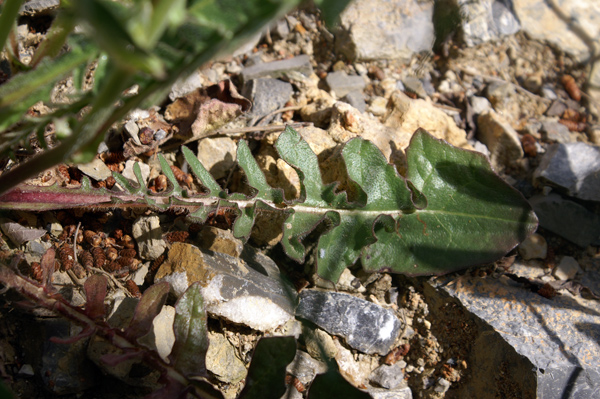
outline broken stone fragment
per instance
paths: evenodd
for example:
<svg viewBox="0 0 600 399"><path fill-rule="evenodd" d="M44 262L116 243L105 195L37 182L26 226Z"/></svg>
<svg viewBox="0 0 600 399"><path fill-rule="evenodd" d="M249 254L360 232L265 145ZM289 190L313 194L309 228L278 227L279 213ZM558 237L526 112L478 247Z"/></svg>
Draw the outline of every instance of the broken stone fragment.
<svg viewBox="0 0 600 399"><path fill-rule="evenodd" d="M210 344L206 356L206 368L212 373L221 381L227 383L234 384L246 377L247 371L243 363L236 355L236 350L227 339L221 334L209 332L208 336Z"/></svg>
<svg viewBox="0 0 600 399"><path fill-rule="evenodd" d="M169 251L168 257L158 271L154 281L166 281L170 283L174 293L179 297L193 282L200 282L202 295L208 311L211 315L224 318L234 323L242 324L259 331L270 331L294 318L294 311L296 300L295 290L291 284L283 279L273 261L263 255L244 253L240 259L225 254L202 250L192 245L175 242Z"/></svg>
<svg viewBox="0 0 600 399"><path fill-rule="evenodd" d="M547 243L544 237L539 234L533 234L527 238L518 246L518 251L524 260L537 259L542 259L546 258L547 254Z"/></svg>
<svg viewBox="0 0 600 399"><path fill-rule="evenodd" d="M199 234L199 243L201 248L229 255L236 258L240 257L244 249L243 242L239 239L235 238L231 230L225 230L217 228L213 226L203 226L203 227Z"/></svg>
<svg viewBox="0 0 600 399"><path fill-rule="evenodd" d="M166 248L166 244L162 237L162 232L158 216L144 216L139 218L133 223L132 230L132 234L137 243L140 257L146 260L153 260L159 257L163 253Z"/></svg>
<svg viewBox="0 0 600 399"><path fill-rule="evenodd" d="M102 160L95 158L92 162L82 165L78 165L78 169L84 174L88 176L97 181L101 181L106 179L112 176L112 172L110 170Z"/></svg>
<svg viewBox="0 0 600 399"><path fill-rule="evenodd" d="M127 178L128 180L132 181L137 184L138 180L134 173L133 169L136 162L132 160L128 160L125 164L125 167L122 173L123 177ZM149 164L137 162L140 168L141 173L142 177L144 183L147 183L150 175L150 168Z"/></svg>
<svg viewBox="0 0 600 399"><path fill-rule="evenodd" d="M387 127L401 130L405 132L409 132L409 139L418 128L423 128L436 137L447 141L451 144L455 146L468 149L472 149L466 138L466 132L458 127L453 119L441 110L425 100L419 99L413 100L401 91L395 91L390 97L388 104L388 112L385 117L384 123ZM407 141L403 148L409 145Z"/></svg>
<svg viewBox="0 0 600 399"><path fill-rule="evenodd" d="M546 184L561 188L569 195L583 200L600 201L600 147L580 142L575 143L557 144L550 147L544 156L540 165L534 174L534 179L540 184Z"/></svg>
<svg viewBox="0 0 600 399"><path fill-rule="evenodd" d="M210 173L216 179L227 177L231 170L235 165L237 146L235 141L228 137L216 137L214 138L206 138L199 141L198 148L197 158Z"/></svg>
<svg viewBox="0 0 600 399"><path fill-rule="evenodd" d="M369 354L377 353L383 355L388 354L400 332L401 324L392 311L370 302L344 293L327 292L312 290L303 290L300 296L300 302L296 312L297 316L312 322L331 334L338 335L344 338L348 345L362 352Z"/></svg>
<svg viewBox="0 0 600 399"><path fill-rule="evenodd" d="M482 114L477 118L478 128L478 137L481 142L486 145L490 152L490 160L494 168L499 168L505 165L508 165L523 157L524 153L517 133L504 118L494 111L489 111Z"/></svg>
<svg viewBox="0 0 600 399"><path fill-rule="evenodd" d="M368 389L369 395L374 399L412 399L413 397L411 389L408 387L401 387L395 389L373 388Z"/></svg>
<svg viewBox="0 0 600 399"><path fill-rule="evenodd" d="M330 90L334 92L337 98L341 98L352 92L357 91L361 91L366 85L365 79L361 76L354 75L350 76L343 71L336 71L328 74L326 78L327 85L329 86Z"/></svg>
<svg viewBox="0 0 600 399"><path fill-rule="evenodd" d="M260 63L243 69L241 75L244 82L254 79L266 77L276 78L283 77L288 77L295 80L301 80L311 75L313 71L309 55L301 55L293 58L265 63Z"/></svg>
<svg viewBox="0 0 600 399"><path fill-rule="evenodd" d="M384 388L392 389L397 387L404 382L404 374L402 370L407 366L406 362L401 361L391 365L383 364L371 372L370 381Z"/></svg>
<svg viewBox="0 0 600 399"><path fill-rule="evenodd" d="M576 274L581 271L579 264L576 259L570 256L564 256L554 270L552 274L559 280L569 280L575 277Z"/></svg>
<svg viewBox="0 0 600 399"><path fill-rule="evenodd" d="M254 125L260 119L262 124L267 124L273 120L276 115L272 115L267 118L267 115L283 107L290 99L293 93L293 88L291 84L277 79L267 78L262 78L258 79L254 79L246 83L242 92L244 96L252 101L253 105L248 115L252 118L250 125Z"/></svg>

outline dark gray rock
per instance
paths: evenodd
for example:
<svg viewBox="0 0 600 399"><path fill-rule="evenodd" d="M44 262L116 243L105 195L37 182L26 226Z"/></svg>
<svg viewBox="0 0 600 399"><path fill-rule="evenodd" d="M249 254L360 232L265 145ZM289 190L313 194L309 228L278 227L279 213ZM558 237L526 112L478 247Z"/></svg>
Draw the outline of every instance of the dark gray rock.
<svg viewBox="0 0 600 399"><path fill-rule="evenodd" d="M402 325L392 311L370 302L347 294L312 290L304 290L300 295L300 302L296 312L296 316L312 322L332 334L342 336L350 346L362 352L369 354L377 353L383 355L389 352L400 332Z"/></svg>
<svg viewBox="0 0 600 399"><path fill-rule="evenodd" d="M397 387L404 382L404 374L402 370L407 365L405 361L400 361L392 365L383 364L375 369L372 373L370 377L370 381L384 388L392 389Z"/></svg>
<svg viewBox="0 0 600 399"><path fill-rule="evenodd" d="M586 247L591 244L600 240L600 216L587 210L586 208L572 201L566 200L557 194L551 194L547 196L539 195L532 197L529 201L537 216L541 227L545 228L582 247Z"/></svg>
<svg viewBox="0 0 600 399"><path fill-rule="evenodd" d="M245 85L242 95L250 99L253 103L249 116L255 121L278 109L282 108L291 97L293 93L293 89L291 84L277 79L269 78L260 78L248 81ZM270 121L277 115L274 115L261 121L266 124ZM250 125L255 125L251 121Z"/></svg>
<svg viewBox="0 0 600 399"><path fill-rule="evenodd" d="M461 320L453 320L466 328L454 334L470 334L468 342L463 341L464 349L468 354L468 363L471 375L469 384L459 384L455 393L456 397L482 398L513 397L554 399L563 398L591 398L600 396L600 327L597 322L600 311L600 302L573 296L564 290L561 295L548 299L506 276L495 278L479 278L468 273L461 276L445 276L432 279L425 285L425 292L433 318L445 326L449 321L448 309L457 309L451 316L456 319L460 308Z"/></svg>
<svg viewBox="0 0 600 399"><path fill-rule="evenodd" d="M336 48L350 60L400 59L407 60L415 53L431 50L435 37L432 19L433 15L433 2L419 2L411 0L358 0L353 2L344 10L340 18L341 29L336 35Z"/></svg>
<svg viewBox="0 0 600 399"><path fill-rule="evenodd" d="M326 81L330 89L335 93L338 98L341 98L354 91L359 91L363 89L366 85L364 78L362 76L354 75L348 75L343 71L338 71L327 74Z"/></svg>
<svg viewBox="0 0 600 399"><path fill-rule="evenodd" d="M260 63L244 68L241 73L242 78L244 82L254 79L269 77L274 78L286 77L292 79L301 80L311 75L313 71L310 61L310 57L307 55L301 55L293 58L265 63Z"/></svg>
<svg viewBox="0 0 600 399"><path fill-rule="evenodd" d="M580 142L579 143L555 144L548 149L534 175L534 180L541 184L545 184L561 188L569 195L583 200L600 201L600 147Z"/></svg>
<svg viewBox="0 0 600 399"><path fill-rule="evenodd" d="M366 100L365 102L365 97L362 91L352 91L344 96L341 101L348 103L361 112L365 112L367 107Z"/></svg>
<svg viewBox="0 0 600 399"><path fill-rule="evenodd" d="M542 127L541 131L543 140L559 143L568 143L572 141L568 128L564 125L556 121L542 121Z"/></svg>
<svg viewBox="0 0 600 399"><path fill-rule="evenodd" d="M500 0L459 0L457 1L461 16L461 27L463 40L467 46L473 46L508 35L514 34L520 30L520 25L515 15L511 12L512 4L511 0L502 1Z"/></svg>

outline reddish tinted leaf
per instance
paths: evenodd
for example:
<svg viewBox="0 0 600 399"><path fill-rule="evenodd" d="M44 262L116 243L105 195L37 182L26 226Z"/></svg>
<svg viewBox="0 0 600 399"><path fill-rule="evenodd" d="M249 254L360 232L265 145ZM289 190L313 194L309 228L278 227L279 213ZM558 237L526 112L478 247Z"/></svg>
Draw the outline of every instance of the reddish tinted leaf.
<svg viewBox="0 0 600 399"><path fill-rule="evenodd" d="M146 290L137 305L132 319L125 333L128 338L134 340L147 334L151 330L153 320L160 312L166 300L169 290L169 284L165 282L161 283L155 284Z"/></svg>
<svg viewBox="0 0 600 399"><path fill-rule="evenodd" d="M106 310L105 309L104 302L107 292L107 278L101 275L92 275L85 281L84 288L86 295L85 313L92 319L96 320L102 318L105 314Z"/></svg>
<svg viewBox="0 0 600 399"><path fill-rule="evenodd" d="M49 248L44 254L41 259L40 264L42 271L42 283L45 287L50 288L52 287L51 280L53 272L54 274L55 255L55 251L53 248Z"/></svg>

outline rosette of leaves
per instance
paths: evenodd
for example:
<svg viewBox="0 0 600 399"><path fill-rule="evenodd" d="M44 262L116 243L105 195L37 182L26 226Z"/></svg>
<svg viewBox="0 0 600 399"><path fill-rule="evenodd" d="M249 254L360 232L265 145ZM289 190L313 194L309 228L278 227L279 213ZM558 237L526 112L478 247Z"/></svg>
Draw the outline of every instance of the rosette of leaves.
<svg viewBox="0 0 600 399"><path fill-rule="evenodd" d="M288 127L279 137L276 148L282 159L296 170L300 179L300 197L292 201L285 200L281 189L271 187L244 141L239 142L237 160L254 192L251 196L224 191L190 150L183 146L183 153L193 172L207 191L201 195L193 195L179 185L164 158L159 157L164 173L170 181L170 191L155 196L145 187L138 164L134 169L139 184L133 184L117 173L113 176L126 191L116 192L92 188L87 179L78 190L55 187L46 188L22 186L0 197L0 207L18 209L43 210L82 206L95 208L145 206L160 210L175 207L189 209L191 217L202 221L222 207L232 208L238 214L232 230L238 238L248 239L258 213L286 212L282 242L285 253L301 263L307 255L303 240L319 226L326 226L316 246L316 269L321 277L336 282L345 268L359 261L366 271L386 271L411 275L440 274L496 260L513 248L537 228L537 219L527 201L515 190L494 173L487 158L479 153L456 148L420 129L415 133L407 150L407 177L400 176L373 143L356 137L346 143L341 153L350 181L354 186L357 198L350 202L346 192L336 190L336 184L323 184L316 155L296 130Z"/></svg>

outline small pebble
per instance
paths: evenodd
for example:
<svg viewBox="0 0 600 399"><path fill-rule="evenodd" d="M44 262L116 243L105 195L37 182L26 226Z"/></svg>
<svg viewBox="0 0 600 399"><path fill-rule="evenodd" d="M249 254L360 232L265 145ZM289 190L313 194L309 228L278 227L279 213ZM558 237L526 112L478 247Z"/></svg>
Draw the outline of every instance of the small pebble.
<svg viewBox="0 0 600 399"><path fill-rule="evenodd" d="M539 234L533 234L525 239L519 246L518 250L520 254L524 260L537 259L542 259L546 258L547 252L547 243L544 237Z"/></svg>
<svg viewBox="0 0 600 399"><path fill-rule="evenodd" d="M553 274L557 279L562 280L569 280L573 278L577 273L581 271L581 269L577 261L572 257L568 256L564 256L554 270Z"/></svg>

